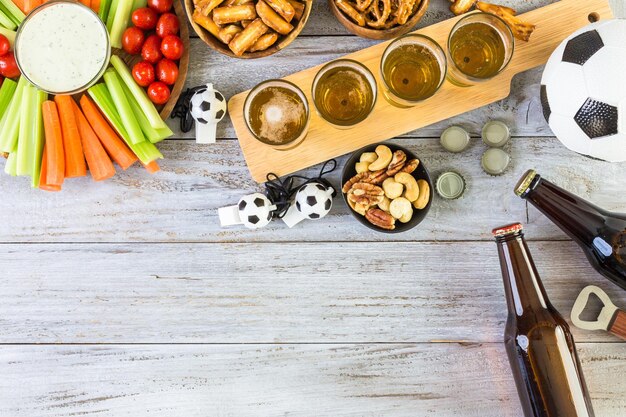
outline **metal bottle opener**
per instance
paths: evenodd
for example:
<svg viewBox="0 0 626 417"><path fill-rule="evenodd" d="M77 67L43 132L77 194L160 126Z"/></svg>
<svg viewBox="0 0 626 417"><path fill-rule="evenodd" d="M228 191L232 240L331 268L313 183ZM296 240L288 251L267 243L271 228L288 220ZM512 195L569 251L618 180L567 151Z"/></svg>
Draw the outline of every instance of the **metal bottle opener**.
<svg viewBox="0 0 626 417"><path fill-rule="evenodd" d="M591 285L584 288L577 298L571 312L571 320L576 327L586 330L605 330L621 338L626 340L626 312L617 308L611 301L607 294L603 290L596 286ZM579 319L588 302L589 297L593 292L604 304L602 309L595 321L587 321Z"/></svg>

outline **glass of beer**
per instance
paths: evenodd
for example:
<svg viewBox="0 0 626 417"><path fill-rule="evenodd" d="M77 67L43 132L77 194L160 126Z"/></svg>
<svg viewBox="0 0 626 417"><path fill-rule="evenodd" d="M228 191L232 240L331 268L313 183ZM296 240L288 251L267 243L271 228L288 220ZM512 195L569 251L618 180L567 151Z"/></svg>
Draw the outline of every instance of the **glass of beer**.
<svg viewBox="0 0 626 417"><path fill-rule="evenodd" d="M306 136L308 129L310 117L309 105L306 96L295 84L284 80L268 80L254 87L248 95L244 103L244 113L247 126L249 130L256 139L278 150L286 150L294 148L302 142Z"/></svg>
<svg viewBox="0 0 626 417"><path fill-rule="evenodd" d="M370 70L358 62L347 59L341 59L327 64L320 69L315 78L312 85L312 95L315 108L321 117L336 128L349 128L365 120L373 109L377 96L376 80Z"/></svg>
<svg viewBox="0 0 626 417"><path fill-rule="evenodd" d="M453 28L448 39L448 51L450 63L448 74L448 80L455 85L464 87L474 85L498 75L508 64L512 57L514 49L514 40L511 30L503 20L496 16L481 12L474 12L459 20Z"/></svg>
<svg viewBox="0 0 626 417"><path fill-rule="evenodd" d="M383 83L383 92L385 97L392 105L405 108L410 107L434 95L441 86L445 78L447 64L445 53L436 41L426 36L417 34L410 34L401 37L389 44L383 54L381 61L381 71Z"/></svg>

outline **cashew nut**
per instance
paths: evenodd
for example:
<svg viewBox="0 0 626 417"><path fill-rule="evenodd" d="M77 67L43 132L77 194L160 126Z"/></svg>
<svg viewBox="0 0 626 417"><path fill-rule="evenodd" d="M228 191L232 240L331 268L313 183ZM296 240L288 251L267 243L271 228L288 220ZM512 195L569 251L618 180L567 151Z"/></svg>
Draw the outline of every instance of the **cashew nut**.
<svg viewBox="0 0 626 417"><path fill-rule="evenodd" d="M360 157L360 162L364 162L371 163L375 161L378 157L375 152L364 152Z"/></svg>
<svg viewBox="0 0 626 417"><path fill-rule="evenodd" d="M422 179L417 181L419 188L419 195L418 199L413 202L413 206L417 209L421 209L425 208L429 201L430 195L430 188L428 182Z"/></svg>
<svg viewBox="0 0 626 417"><path fill-rule="evenodd" d="M384 145L379 145L375 150L377 156L378 156L376 160L370 164L369 169L371 171L376 171L387 168L387 167L391 161L393 155L391 149Z"/></svg>
<svg viewBox="0 0 626 417"><path fill-rule="evenodd" d="M368 171L368 168L370 164L370 162L357 162L355 165L355 169L357 173L357 174Z"/></svg>
<svg viewBox="0 0 626 417"><path fill-rule="evenodd" d="M386 212L389 212L391 200L389 198L385 197L384 196L382 201L378 203L378 208Z"/></svg>
<svg viewBox="0 0 626 417"><path fill-rule="evenodd" d="M411 212L408 212L399 219L398 220L402 223L408 223L412 218L413 214L413 210L409 211Z"/></svg>
<svg viewBox="0 0 626 417"><path fill-rule="evenodd" d="M390 213L394 218L399 219L408 214L413 212L413 208L410 201L402 196L391 201L390 206Z"/></svg>
<svg viewBox="0 0 626 417"><path fill-rule="evenodd" d="M415 178L410 174L403 172L401 172L396 174L394 178L396 182L403 184L405 186L406 190L404 194L404 197L411 202L415 201L419 198L420 190L418 184Z"/></svg>
<svg viewBox="0 0 626 417"><path fill-rule="evenodd" d="M392 200L401 196L404 190L404 186L393 179L395 178L388 178L382 182L382 187L386 197Z"/></svg>

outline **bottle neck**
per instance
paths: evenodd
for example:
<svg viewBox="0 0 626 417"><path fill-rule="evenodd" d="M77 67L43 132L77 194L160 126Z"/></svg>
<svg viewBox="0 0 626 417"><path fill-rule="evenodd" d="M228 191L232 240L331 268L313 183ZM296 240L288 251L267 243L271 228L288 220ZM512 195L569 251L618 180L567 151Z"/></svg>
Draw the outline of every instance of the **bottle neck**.
<svg viewBox="0 0 626 417"><path fill-rule="evenodd" d="M519 232L496 238L508 308L510 313L520 317L529 312L536 313L541 310L545 310L550 307L550 303L522 233Z"/></svg>
<svg viewBox="0 0 626 417"><path fill-rule="evenodd" d="M574 240L582 244L591 245L598 232L605 227L607 213L600 208L544 179L540 175L536 174L525 191L519 195L532 204Z"/></svg>

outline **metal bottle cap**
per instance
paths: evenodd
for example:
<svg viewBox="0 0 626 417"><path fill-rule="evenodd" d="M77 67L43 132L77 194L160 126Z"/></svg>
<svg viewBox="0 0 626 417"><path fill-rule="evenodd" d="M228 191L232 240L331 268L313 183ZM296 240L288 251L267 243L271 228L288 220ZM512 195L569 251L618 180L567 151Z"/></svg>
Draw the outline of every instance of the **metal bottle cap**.
<svg viewBox="0 0 626 417"><path fill-rule="evenodd" d="M515 194L521 197L528 190L531 185L537 174L535 170L529 169L523 176L519 181L515 188Z"/></svg>
<svg viewBox="0 0 626 417"><path fill-rule="evenodd" d="M463 195L466 186L464 178L459 174L452 171L442 173L437 179L436 184L436 191L442 198L447 199L456 199Z"/></svg>
<svg viewBox="0 0 626 417"><path fill-rule="evenodd" d="M492 229L492 233L494 237L500 237L505 236L519 232L523 230L523 226L519 223L516 223L512 224Z"/></svg>
<svg viewBox="0 0 626 417"><path fill-rule="evenodd" d="M440 142L443 148L451 152L457 153L464 150L468 146L470 138L469 134L466 130L459 126L450 126L442 132L440 138Z"/></svg>
<svg viewBox="0 0 626 417"><path fill-rule="evenodd" d="M489 122L485 124L482 130L482 139L484 143L488 146L493 147L502 147L509 141L510 137L510 130L506 124L498 120L494 120Z"/></svg>
<svg viewBox="0 0 626 417"><path fill-rule="evenodd" d="M510 157L508 153L499 148L491 148L485 151L481 159L481 165L484 171L489 174L494 176L501 175L505 171L508 166L510 162Z"/></svg>

